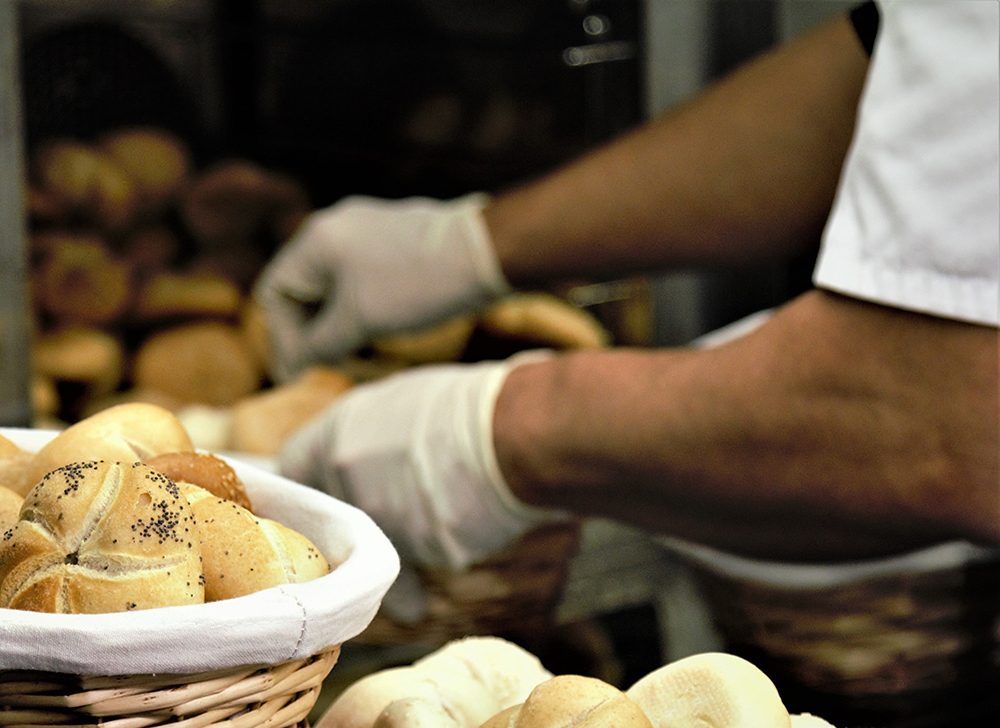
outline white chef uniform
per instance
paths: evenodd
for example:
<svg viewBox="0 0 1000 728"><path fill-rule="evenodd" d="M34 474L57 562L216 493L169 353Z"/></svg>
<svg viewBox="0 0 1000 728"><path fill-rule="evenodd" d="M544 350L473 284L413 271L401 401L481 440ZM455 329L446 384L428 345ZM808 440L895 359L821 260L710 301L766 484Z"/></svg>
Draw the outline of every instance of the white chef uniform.
<svg viewBox="0 0 1000 728"><path fill-rule="evenodd" d="M824 238L813 281L817 286L891 306L997 327L1000 289L1000 10L1000 3L987 0L899 0L879 3L881 19L870 71L859 110L859 121Z"/></svg>

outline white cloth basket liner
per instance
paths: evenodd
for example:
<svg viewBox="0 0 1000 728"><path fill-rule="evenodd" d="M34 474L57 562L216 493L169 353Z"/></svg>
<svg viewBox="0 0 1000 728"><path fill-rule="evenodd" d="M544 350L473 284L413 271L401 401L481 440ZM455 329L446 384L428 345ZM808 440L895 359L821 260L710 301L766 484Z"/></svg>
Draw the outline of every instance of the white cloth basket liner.
<svg viewBox="0 0 1000 728"><path fill-rule="evenodd" d="M274 665L307 657L355 637L369 625L400 568L397 552L376 524L362 511L325 494L222 454L243 481L256 513L290 526L308 537L332 564L340 563L329 575L303 584L282 585L239 598L203 604L95 615L67 615L0 609L0 670L38 670L84 675L195 673L255 665ZM56 435L55 431L0 428L1 433L24 449L34 451Z"/></svg>

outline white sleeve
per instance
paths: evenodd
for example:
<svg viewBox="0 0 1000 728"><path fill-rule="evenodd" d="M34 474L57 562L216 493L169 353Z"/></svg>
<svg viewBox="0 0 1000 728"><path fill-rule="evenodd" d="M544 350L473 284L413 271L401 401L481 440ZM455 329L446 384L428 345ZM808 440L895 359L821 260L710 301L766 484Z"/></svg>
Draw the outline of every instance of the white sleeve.
<svg viewBox="0 0 1000 728"><path fill-rule="evenodd" d="M986 325L998 325L1000 278L1000 141L1000 3L977 0L902 0L880 3L881 21L870 72L859 111L858 125L823 241L813 281L817 286L888 305Z"/></svg>

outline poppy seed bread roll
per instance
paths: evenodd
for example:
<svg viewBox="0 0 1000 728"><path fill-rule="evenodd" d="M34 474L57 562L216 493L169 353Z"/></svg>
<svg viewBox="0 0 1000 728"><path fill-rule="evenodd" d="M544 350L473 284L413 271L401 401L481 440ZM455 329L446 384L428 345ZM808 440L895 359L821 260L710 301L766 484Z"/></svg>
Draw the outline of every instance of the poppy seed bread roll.
<svg viewBox="0 0 1000 728"><path fill-rule="evenodd" d="M0 607L54 613L93 614L202 603L204 599L200 546L194 532L191 508L175 483L142 463L87 461L65 465L47 474L26 497L17 524L3 535L0 545Z"/></svg>
<svg viewBox="0 0 1000 728"><path fill-rule="evenodd" d="M205 601L215 601L242 596L282 584L306 582L329 573L330 567L323 555L305 536L272 520L255 516L246 509L229 500L217 497L200 487L181 481L178 485L191 506L196 526L196 536L200 540L205 580Z"/></svg>

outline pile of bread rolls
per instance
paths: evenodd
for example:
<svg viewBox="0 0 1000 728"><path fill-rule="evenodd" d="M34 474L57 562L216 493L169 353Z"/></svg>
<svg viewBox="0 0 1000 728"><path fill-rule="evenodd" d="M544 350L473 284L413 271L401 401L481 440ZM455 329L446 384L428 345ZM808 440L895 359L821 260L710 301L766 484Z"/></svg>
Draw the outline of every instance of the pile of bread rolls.
<svg viewBox="0 0 1000 728"><path fill-rule="evenodd" d="M35 452L25 451L0 435L0 608L60 613L102 613L201 603L237 597L282 584L306 582L327 574L332 566L312 542L294 529L255 514L244 485L226 460L195 450L182 423L167 409L135 402L110 408L68 427Z"/></svg>
<svg viewBox="0 0 1000 728"><path fill-rule="evenodd" d="M684 658L653 671L624 691L599 679L577 675L552 675L533 654L514 644L495 637L474 637L454 641L408 666L383 669L359 679L338 696L316 724L322 728L833 728L826 721L808 714L789 715L772 681L757 667L742 658L727 653L706 653Z"/></svg>
<svg viewBox="0 0 1000 728"><path fill-rule="evenodd" d="M34 316L32 395L36 426L60 428L115 404L134 401L156 404L181 416L199 448L274 455L287 436L353 384L417 364L499 357L527 347L575 348L607 345L610 336L595 318L551 293L519 294L476 316L460 317L420 332L371 340L346 361L305 373L298 381L277 386L268 376L272 368L266 323L248 295L263 266L311 210L309 195L296 179L245 159L221 159L198 164L187 141L162 127L115 128L94 139L49 138L30 150L26 184L30 226L30 279Z"/></svg>

